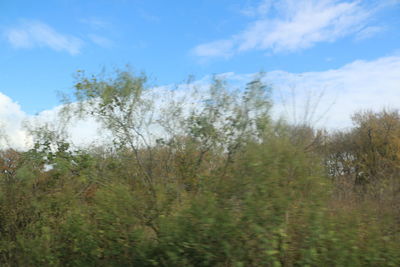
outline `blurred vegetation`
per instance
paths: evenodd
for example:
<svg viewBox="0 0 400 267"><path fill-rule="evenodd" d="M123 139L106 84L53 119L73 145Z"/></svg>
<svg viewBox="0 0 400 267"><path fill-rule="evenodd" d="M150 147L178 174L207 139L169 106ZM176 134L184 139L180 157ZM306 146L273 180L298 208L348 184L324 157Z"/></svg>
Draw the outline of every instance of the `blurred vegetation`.
<svg viewBox="0 0 400 267"><path fill-rule="evenodd" d="M0 266L400 266L400 116L397 111L363 112L353 115L354 127L346 131L330 133L303 125L292 125L282 120L275 121L270 118L270 88L262 82L262 76L257 76L243 88L235 90L223 80L216 78L207 90L207 99L198 100L195 96L161 105L150 89L145 75L135 75L127 71L120 71L114 77L88 76L79 71L73 97L63 111L64 121L74 117L91 117L97 120L111 135L110 144L82 149L73 149L62 135L48 127L38 127L32 131L35 137L35 146L27 152L4 148L0 153Z"/></svg>

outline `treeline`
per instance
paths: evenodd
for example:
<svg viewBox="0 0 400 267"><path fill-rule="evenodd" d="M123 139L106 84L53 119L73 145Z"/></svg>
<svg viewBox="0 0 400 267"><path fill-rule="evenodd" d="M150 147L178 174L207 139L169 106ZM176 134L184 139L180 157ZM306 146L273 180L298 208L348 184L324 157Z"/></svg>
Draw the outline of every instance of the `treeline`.
<svg viewBox="0 0 400 267"><path fill-rule="evenodd" d="M73 94L61 114L64 123L73 118L91 117L101 123L109 138L107 144L77 149L72 147L55 128L37 127L32 130L36 144L28 151L3 149L0 154L0 265L5 266L400 266L400 116L397 111L361 112L353 116L354 127L346 131L331 133L314 129L307 125L294 125L269 117L272 104L269 88L258 75L242 89L234 90L224 81L216 78L201 99L198 95L167 99L153 93L144 75L135 76L130 72L122 71L110 78L79 73Z"/></svg>

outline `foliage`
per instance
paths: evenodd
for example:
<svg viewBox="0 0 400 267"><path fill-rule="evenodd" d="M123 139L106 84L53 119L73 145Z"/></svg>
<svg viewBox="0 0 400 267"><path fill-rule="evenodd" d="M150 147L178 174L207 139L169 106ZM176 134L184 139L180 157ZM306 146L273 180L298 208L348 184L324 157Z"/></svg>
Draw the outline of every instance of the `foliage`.
<svg viewBox="0 0 400 267"><path fill-rule="evenodd" d="M163 109L162 116L156 117L156 99L146 84L146 76L123 71L111 79L80 76L75 88L75 103L67 106L63 113L69 118L73 116L92 116L111 132L114 141L111 145L74 150L62 135L45 127L37 127L35 134L35 146L29 151L2 150L0 154L0 264L6 266L398 266L400 262L400 240L398 196L399 133L400 123L398 112L360 113L354 117L356 126L348 132L332 134L314 130L308 126L293 126L281 121L272 121L269 113L271 106L270 91L259 75L242 90L234 90L224 81L216 78L210 87L206 101L200 101L192 109L172 102ZM343 180L349 185L347 197L337 193L343 189ZM355 202L351 196L361 196Z"/></svg>
<svg viewBox="0 0 400 267"><path fill-rule="evenodd" d="M357 191L361 191L362 196L369 195L381 200L388 199L397 200L400 187L399 181L400 161L400 116L398 111L390 111L384 110L380 112L372 112L372 111L356 113L353 117L355 127L348 132L344 133L338 133L332 136L328 149L329 155L328 159L330 172L334 179L345 180Z"/></svg>

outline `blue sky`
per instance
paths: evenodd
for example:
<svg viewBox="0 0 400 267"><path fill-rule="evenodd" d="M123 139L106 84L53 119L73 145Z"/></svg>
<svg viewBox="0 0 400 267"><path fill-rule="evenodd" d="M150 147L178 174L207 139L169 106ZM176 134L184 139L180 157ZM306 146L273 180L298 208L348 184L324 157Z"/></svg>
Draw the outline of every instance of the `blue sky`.
<svg viewBox="0 0 400 267"><path fill-rule="evenodd" d="M375 86L385 91L377 102L380 106L391 105L394 97L400 97L400 29L400 0L246 0L198 0L194 1L178 0L173 1L149 0L45 0L38 1L17 0L2 0L0 4L0 94L22 114L29 115L52 109L60 103L56 91L69 91L73 85L73 75L78 69L97 74L103 67L110 70L128 65L139 71L144 71L155 80L155 84L162 85L181 82L190 74L198 78L217 73L230 73L231 77L241 77L261 70L270 73L268 82L282 84L288 81L300 90L311 86L329 88L328 96L341 91L345 100L359 92L357 86ZM371 87L367 87L362 93L363 97L351 101L363 109L378 93ZM368 81L375 75L374 81ZM386 80L379 80L382 75Z"/></svg>

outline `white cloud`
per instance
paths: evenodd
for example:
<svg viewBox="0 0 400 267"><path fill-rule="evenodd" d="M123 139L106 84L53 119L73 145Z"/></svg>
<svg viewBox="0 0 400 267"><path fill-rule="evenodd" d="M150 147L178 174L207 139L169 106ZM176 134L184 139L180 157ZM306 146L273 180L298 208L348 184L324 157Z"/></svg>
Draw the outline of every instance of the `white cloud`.
<svg viewBox="0 0 400 267"><path fill-rule="evenodd" d="M85 24L89 26L94 29L98 30L102 30L111 28L111 23L103 19L95 17L88 17L90 18L86 18L80 19L80 22Z"/></svg>
<svg viewBox="0 0 400 267"><path fill-rule="evenodd" d="M307 99L311 97L311 101L310 106L311 110L316 107L315 114L309 114L308 121L323 126L330 128L342 128L351 126L350 115L357 111L371 109L377 111L383 108L393 108L400 109L400 104L398 100L400 99L400 56L390 56L371 61L356 61L346 65L338 69L320 72L309 72L296 74L280 71L268 73L267 80L272 82L277 90L276 98L279 100L281 94L286 101L278 101L276 108L276 113L283 113L287 115L291 121L300 122L304 117L304 112L306 108ZM322 93L321 100L317 97ZM321 120L317 120L322 116Z"/></svg>
<svg viewBox="0 0 400 267"><path fill-rule="evenodd" d="M370 38L374 36L379 33L383 32L385 29L384 27L374 26L370 26L365 28L356 34L356 40L362 40Z"/></svg>
<svg viewBox="0 0 400 267"><path fill-rule="evenodd" d="M16 48L22 48L45 47L58 51L63 51L67 52L72 55L79 54L83 44L82 40L76 37L69 35L63 34L58 32L48 25L44 23L37 21L26 21L19 25L20 26L10 28L5 31L5 36L9 43Z"/></svg>
<svg viewBox="0 0 400 267"><path fill-rule="evenodd" d="M194 53L199 56L206 57L223 57L227 58L233 55L233 50L234 42L230 40L221 40L213 42L202 44L194 48Z"/></svg>
<svg viewBox="0 0 400 267"><path fill-rule="evenodd" d="M311 47L320 42L332 42L342 37L357 33L363 30L365 31L364 35L371 35L377 32L377 28L367 25L378 8L374 7L368 8L362 1L356 0L349 1L329 0L279 0L275 1L265 0L252 9L248 9L244 12L249 15L255 16L255 20L251 23L242 31L228 38L198 45L193 50L194 54L201 57L225 57L238 53L250 50L269 50L275 52L291 52Z"/></svg>
<svg viewBox="0 0 400 267"><path fill-rule="evenodd" d="M27 118L27 114L22 111L20 105L12 101L9 97L1 93L0 94L0 126L1 130L0 135L0 147L7 147L11 146L20 149L26 147L30 140L28 135L24 129L23 131L22 125L23 121Z"/></svg>
<svg viewBox="0 0 400 267"><path fill-rule="evenodd" d="M91 41L95 44L102 47L107 48L111 47L113 44L113 43L110 39L100 36L96 34L89 34L88 36Z"/></svg>
<svg viewBox="0 0 400 267"><path fill-rule="evenodd" d="M59 105L52 109L43 111L35 116L30 116L28 119L32 126L47 125L53 130L61 134L70 141L73 145L78 146L87 146L93 143L97 143L101 140L104 140L104 136L99 133L105 134L105 131L100 130L100 124L92 118L79 119L75 119L69 123L67 127L67 132L64 128L64 125L60 119L59 113L63 106Z"/></svg>

